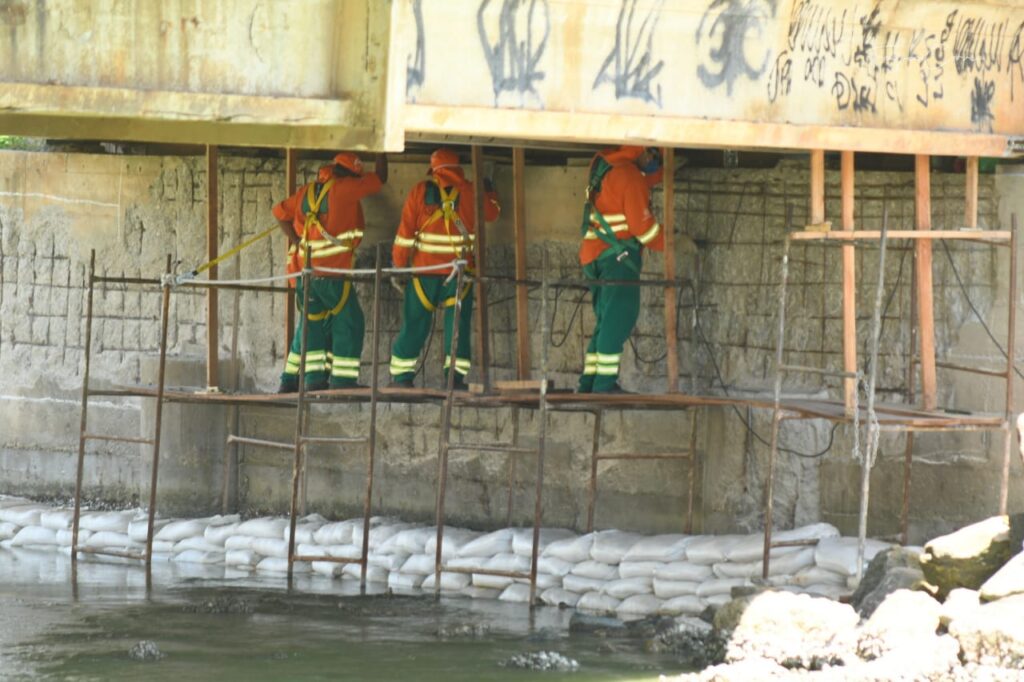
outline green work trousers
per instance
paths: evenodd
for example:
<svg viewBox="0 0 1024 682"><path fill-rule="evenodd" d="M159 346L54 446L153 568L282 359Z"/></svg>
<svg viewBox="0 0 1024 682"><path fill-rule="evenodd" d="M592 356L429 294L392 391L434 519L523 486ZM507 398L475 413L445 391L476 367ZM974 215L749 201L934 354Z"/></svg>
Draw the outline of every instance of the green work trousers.
<svg viewBox="0 0 1024 682"><path fill-rule="evenodd" d="M431 329L434 311L438 308L444 308L444 329L445 377L452 364L450 353L454 319L454 306L457 283L454 277L447 284L444 277L438 276L412 277L406 286L404 294L402 327L392 349L390 372L394 381L399 382L411 381L414 377L417 360ZM471 344L471 324L473 304L473 293L471 284L465 282L461 296L462 300L455 364L456 373L464 379L470 370Z"/></svg>
<svg viewBox="0 0 1024 682"><path fill-rule="evenodd" d="M593 308L596 318L596 325L586 351L583 373L580 377L578 391L584 393L609 391L617 385L622 351L638 319L640 303L640 286L622 285L603 285L595 284L590 287ZM641 263L640 248L628 248L628 256L622 261L618 261L609 251L605 251L602 257L584 266L584 276L589 280L638 280Z"/></svg>
<svg viewBox="0 0 1024 682"><path fill-rule="evenodd" d="M355 386L358 380L365 327L365 318L352 282L345 280L314 277L311 281L306 325L308 338L306 353L305 380L307 385L321 383L328 379L331 388L342 388ZM302 346L302 323L300 318L282 377L282 382L297 384ZM301 316L304 292L302 278L296 281L296 295L297 307Z"/></svg>

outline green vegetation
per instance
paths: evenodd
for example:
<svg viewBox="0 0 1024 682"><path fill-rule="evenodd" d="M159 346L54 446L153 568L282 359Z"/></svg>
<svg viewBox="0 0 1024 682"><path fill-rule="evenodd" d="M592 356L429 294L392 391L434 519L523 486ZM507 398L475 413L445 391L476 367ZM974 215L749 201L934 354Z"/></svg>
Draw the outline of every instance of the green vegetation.
<svg viewBox="0 0 1024 682"><path fill-rule="evenodd" d="M32 138L20 136L10 136L0 135L0 149L6 149L27 150L40 149L43 145L43 140L36 138Z"/></svg>

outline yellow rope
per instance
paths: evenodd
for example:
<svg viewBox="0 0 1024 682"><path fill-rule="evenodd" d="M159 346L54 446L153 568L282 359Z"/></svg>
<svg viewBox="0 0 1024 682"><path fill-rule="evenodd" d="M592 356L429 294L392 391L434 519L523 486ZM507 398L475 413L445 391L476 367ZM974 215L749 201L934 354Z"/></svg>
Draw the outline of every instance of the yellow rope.
<svg viewBox="0 0 1024 682"><path fill-rule="evenodd" d="M221 255L216 258L201 265L192 271L193 276L197 275L219 264L225 260L234 256L249 246L269 236L279 229L275 226L268 229L244 242L238 246Z"/></svg>

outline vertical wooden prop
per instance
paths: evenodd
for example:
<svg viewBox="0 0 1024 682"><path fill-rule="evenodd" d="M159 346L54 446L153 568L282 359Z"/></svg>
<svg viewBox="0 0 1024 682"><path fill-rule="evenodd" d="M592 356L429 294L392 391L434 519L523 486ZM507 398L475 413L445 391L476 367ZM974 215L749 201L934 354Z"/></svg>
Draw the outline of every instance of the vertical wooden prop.
<svg viewBox="0 0 1024 682"><path fill-rule="evenodd" d="M979 157L967 157L965 172L966 177L965 196L965 227L973 229L976 229L978 225L978 192L979 170Z"/></svg>
<svg viewBox="0 0 1024 682"><path fill-rule="evenodd" d="M285 326L285 355L289 352L293 341L296 323L295 319L296 309L295 290L291 287L286 297ZM296 149L289 147L286 151L286 196L291 198L297 190L297 170L298 154Z"/></svg>
<svg viewBox="0 0 1024 682"><path fill-rule="evenodd" d="M528 307L528 285L523 282L527 276L526 208L525 201L525 149L517 146L513 151L513 195L516 280L520 281L516 286L517 375L518 380L529 380L531 373L530 346Z"/></svg>
<svg viewBox="0 0 1024 682"><path fill-rule="evenodd" d="M920 347L921 387L922 407L927 410L935 409L937 404L934 332L932 263L932 241L928 239L918 239L915 244L916 260L916 292ZM931 230L930 173L930 156L918 154L915 158L915 200L916 230Z"/></svg>
<svg viewBox="0 0 1024 682"><path fill-rule="evenodd" d="M478 360L480 371L480 380L486 394L490 388L489 363L489 337L488 314L485 282L486 270L486 226L484 216L484 177L482 147L473 144L471 152L474 180L474 214L476 230L475 253L476 282L475 284L476 312L478 331ZM455 369L455 358L452 357L451 368Z"/></svg>
<svg viewBox="0 0 1024 682"><path fill-rule="evenodd" d="M855 244L851 241L842 245L842 255L843 297L842 301L844 373L857 373L856 285L856 265ZM854 152L844 150L841 154L841 193L842 231L851 231L855 230L854 215ZM844 381L844 403L847 416L852 416L856 401L857 379L847 377Z"/></svg>
<svg viewBox="0 0 1024 682"><path fill-rule="evenodd" d="M218 212L219 205L218 196L218 146L206 145L207 198L207 261L217 258L219 245ZM207 371L206 381L208 389L217 388L219 381L218 356L219 334L218 309L218 289L210 286L207 290L207 309L206 313L207 331ZM214 266L209 269L209 280L218 279L218 267Z"/></svg>
<svg viewBox="0 0 1024 682"><path fill-rule="evenodd" d="M809 208L810 224L816 226L821 225L825 220L825 150L812 150L810 157L810 204Z"/></svg>
<svg viewBox="0 0 1024 682"><path fill-rule="evenodd" d="M664 149L663 156L665 172L663 196L664 202L662 231L664 236L664 276L666 281L673 281L676 277L676 257L674 241L675 210L675 200L674 173L675 169L674 148L669 147ZM678 391L679 360L677 335L678 309L676 304L678 292L675 285L666 285L664 292L664 304L667 386L667 392L674 393Z"/></svg>

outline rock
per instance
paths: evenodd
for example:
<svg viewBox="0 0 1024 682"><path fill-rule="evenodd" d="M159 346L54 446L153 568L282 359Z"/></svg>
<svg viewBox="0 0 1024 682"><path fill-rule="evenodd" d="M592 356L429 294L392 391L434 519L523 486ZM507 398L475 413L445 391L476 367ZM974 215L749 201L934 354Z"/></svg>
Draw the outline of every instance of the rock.
<svg viewBox="0 0 1024 682"><path fill-rule="evenodd" d="M441 639L473 639L485 637L490 633L490 625L479 623L459 623L440 627L436 632L436 636Z"/></svg>
<svg viewBox="0 0 1024 682"><path fill-rule="evenodd" d="M700 672L683 675L670 679L674 682L749 682L753 680L783 680L796 679L800 676L796 673L790 671L771 660L758 658L753 658L733 663L715 665ZM667 680L670 678L661 678Z"/></svg>
<svg viewBox="0 0 1024 682"><path fill-rule="evenodd" d="M940 624L944 627L948 627L950 622L980 607L980 597L978 591L961 588L956 588L950 592L942 606L940 613Z"/></svg>
<svg viewBox="0 0 1024 682"><path fill-rule="evenodd" d="M984 605L952 621L948 631L960 642L961 658L964 663L973 663L985 666L997 666L1007 668L1024 668L1024 595L1013 595Z"/></svg>
<svg viewBox="0 0 1024 682"><path fill-rule="evenodd" d="M991 601L1003 598L1011 595L1024 593L1024 553L1021 553L1011 559L1004 565L981 586L980 597L982 601Z"/></svg>
<svg viewBox="0 0 1024 682"><path fill-rule="evenodd" d="M700 669L723 661L725 653L725 639L709 624L698 618L684 616L675 619L671 626L645 642L644 649L650 653L673 653L690 667Z"/></svg>
<svg viewBox="0 0 1024 682"><path fill-rule="evenodd" d="M570 618L569 629L569 633L606 633L610 631L625 631L626 627L625 623L621 619L604 616L598 616L587 614L580 612L574 612Z"/></svg>
<svg viewBox="0 0 1024 682"><path fill-rule="evenodd" d="M524 669L536 671L548 671L573 672L579 670L579 663L556 652L531 652L515 655L503 662L498 664L503 667Z"/></svg>
<svg viewBox="0 0 1024 682"><path fill-rule="evenodd" d="M137 661L148 662L158 661L164 657L164 655L153 641L149 640L142 640L133 645L128 653L130 658Z"/></svg>
<svg viewBox="0 0 1024 682"><path fill-rule="evenodd" d="M1010 519L1006 516L996 516L965 527L953 533L932 540L925 545L925 551L921 558L921 564L926 580L938 588L939 597L943 599L953 589L959 587L977 589L1010 559L1012 553L1010 546Z"/></svg>
<svg viewBox="0 0 1024 682"><path fill-rule="evenodd" d="M219 615L228 614L250 614L254 611L252 605L244 599L227 596L222 596L195 604L188 605L183 607L183 611L191 613L204 614L215 614Z"/></svg>
<svg viewBox="0 0 1024 682"><path fill-rule="evenodd" d="M728 621L735 622L726 648L726 661L737 661L749 658L766 658L788 668L820 669L825 664L834 665L856 658L857 628L859 617L851 606L807 595L784 592L764 592L738 601L749 600L738 616L731 616ZM725 620L716 617L716 627ZM726 605L722 610L729 609L731 605Z"/></svg>
<svg viewBox="0 0 1024 682"><path fill-rule="evenodd" d="M954 638L948 635L937 636L933 634L919 640L910 646L902 646L888 650L882 655L869 661L857 661L840 668L836 668L822 679L833 680L837 679L861 682L889 682L894 680L947 682L957 679L956 674L962 670L958 656L959 644Z"/></svg>
<svg viewBox="0 0 1024 682"><path fill-rule="evenodd" d="M626 630L629 637L640 639L646 639L668 630L674 626L675 619L671 617L655 615L635 620L625 622Z"/></svg>
<svg viewBox="0 0 1024 682"><path fill-rule="evenodd" d="M935 592L935 587L927 583L921 570L905 567L898 567L888 570L872 590L863 596L856 608L861 617L869 618L883 601L891 594L900 590L918 590L926 592L930 595Z"/></svg>
<svg viewBox="0 0 1024 682"><path fill-rule="evenodd" d="M941 605L925 593L901 589L889 594L859 630L858 654L869 661L897 650L928 650L935 639L940 622Z"/></svg>
<svg viewBox="0 0 1024 682"><path fill-rule="evenodd" d="M897 546L880 552L871 560L860 582L850 600L851 605L865 618L870 616L872 611L880 604L887 594L902 587L895 587L883 593L877 589L889 573L898 568L915 570L920 572L921 568L919 553ZM861 607L870 594L872 606L867 612ZM923 582L923 573L920 578Z"/></svg>

